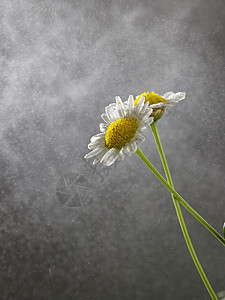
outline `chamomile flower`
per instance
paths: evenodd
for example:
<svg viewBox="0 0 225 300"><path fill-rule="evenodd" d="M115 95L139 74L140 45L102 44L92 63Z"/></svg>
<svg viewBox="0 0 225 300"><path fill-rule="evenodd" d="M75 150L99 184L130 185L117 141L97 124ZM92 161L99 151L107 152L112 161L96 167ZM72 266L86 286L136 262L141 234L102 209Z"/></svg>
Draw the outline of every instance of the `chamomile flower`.
<svg viewBox="0 0 225 300"><path fill-rule="evenodd" d="M149 106L153 109L153 112L151 116L154 117L155 121L161 118L164 112L166 107L171 106L175 103L177 103L185 98L186 93L182 92L175 93L171 92L166 93L162 96L156 94L152 91L153 92L145 92L135 98L134 105L138 105L137 104L143 96L145 101L145 102L149 102Z"/></svg>
<svg viewBox="0 0 225 300"><path fill-rule="evenodd" d="M143 132L149 124L153 123L153 118L150 116L153 111L148 102L145 103L144 97L138 101L137 105L134 107L134 99L132 95L128 99L126 103L123 103L120 97L116 97L116 103L110 105L105 108L105 113L101 115L102 118L105 123L100 123L100 133L91 138L91 142L87 147L92 151L85 155L85 158L89 158L97 156L93 162L94 165L99 162L106 166L109 166L113 164L118 157L120 161L124 160L125 154L129 156L136 152L138 143L144 140Z"/></svg>

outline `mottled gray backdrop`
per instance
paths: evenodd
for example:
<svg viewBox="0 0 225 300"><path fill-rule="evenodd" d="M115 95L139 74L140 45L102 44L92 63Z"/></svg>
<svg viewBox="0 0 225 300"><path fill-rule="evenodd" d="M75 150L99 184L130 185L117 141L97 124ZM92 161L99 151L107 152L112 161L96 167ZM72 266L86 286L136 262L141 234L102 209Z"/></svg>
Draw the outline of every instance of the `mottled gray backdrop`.
<svg viewBox="0 0 225 300"><path fill-rule="evenodd" d="M166 111L158 126L177 191L211 224L222 234L222 226L225 220L225 136L224 132L225 70L224 47L225 2L221 0L179 0L175 1L101 0L0 0L1 25L0 30L1 52L0 95L0 291L2 300L129 300L167 299L198 300L210 298L196 270L188 252L178 224L170 194L149 171L136 155L108 168L100 166L94 167L82 157L88 152L87 145L91 136L99 132L100 115L117 94L126 100L130 93L135 95L152 90L160 94L170 91L185 91L187 95L185 100ZM183 210L189 231L203 267L216 293L225 290L225 248L187 212ZM146 139L140 146L155 166L163 173L152 135L149 129L146 133Z"/></svg>

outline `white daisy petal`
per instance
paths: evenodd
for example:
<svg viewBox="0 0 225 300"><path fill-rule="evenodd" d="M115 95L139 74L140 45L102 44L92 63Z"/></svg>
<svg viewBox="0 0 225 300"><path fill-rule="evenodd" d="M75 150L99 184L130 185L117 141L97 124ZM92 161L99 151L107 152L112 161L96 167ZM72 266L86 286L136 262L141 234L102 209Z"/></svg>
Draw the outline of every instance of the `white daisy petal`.
<svg viewBox="0 0 225 300"><path fill-rule="evenodd" d="M175 99L174 99L170 99L168 100L164 103L166 107L167 104L174 105L172 104L177 103L180 101Z"/></svg>
<svg viewBox="0 0 225 300"><path fill-rule="evenodd" d="M126 144L123 148L124 155L125 154L129 156L131 156L131 155L127 147L127 146Z"/></svg>
<svg viewBox="0 0 225 300"><path fill-rule="evenodd" d="M150 109L149 105L149 101L147 101L142 108L140 112L141 115L145 113L147 109Z"/></svg>
<svg viewBox="0 0 225 300"><path fill-rule="evenodd" d="M175 93L171 92L167 92L169 93L164 94L162 97L168 101L178 102L184 99L185 99L186 93L182 92Z"/></svg>
<svg viewBox="0 0 225 300"><path fill-rule="evenodd" d="M117 104L115 103L111 103L107 106L111 107L116 108Z"/></svg>
<svg viewBox="0 0 225 300"><path fill-rule="evenodd" d="M118 157L120 161L123 161L125 156L124 153L123 148L122 148L119 153Z"/></svg>
<svg viewBox="0 0 225 300"><path fill-rule="evenodd" d="M141 121L142 122L148 121L149 117L149 114L146 114L142 116Z"/></svg>
<svg viewBox="0 0 225 300"><path fill-rule="evenodd" d="M118 116L114 108L109 106L108 106L105 108L106 114L108 117L111 123L112 122L113 122L118 119Z"/></svg>
<svg viewBox="0 0 225 300"><path fill-rule="evenodd" d="M169 92L165 93L162 97L162 98L167 99L171 99L173 97L174 93L172 92Z"/></svg>
<svg viewBox="0 0 225 300"><path fill-rule="evenodd" d="M108 124L100 123L99 127L101 132L105 132L106 131L108 126L106 125Z"/></svg>
<svg viewBox="0 0 225 300"><path fill-rule="evenodd" d="M96 148L104 147L105 143L105 140L95 140L97 141L88 144L88 148L91 150L95 149Z"/></svg>
<svg viewBox="0 0 225 300"><path fill-rule="evenodd" d="M105 137L105 133L101 133L97 134L95 136L91 137L91 142L95 142L95 141L104 139Z"/></svg>
<svg viewBox="0 0 225 300"><path fill-rule="evenodd" d="M133 141L137 143L141 142L145 140L145 137L139 132L137 132L134 137Z"/></svg>
<svg viewBox="0 0 225 300"><path fill-rule="evenodd" d="M153 110L149 105L147 109L146 108L146 113L148 110L149 115L151 115L153 111Z"/></svg>
<svg viewBox="0 0 225 300"><path fill-rule="evenodd" d="M122 99L118 96L116 96L115 99L117 104L122 103Z"/></svg>
<svg viewBox="0 0 225 300"><path fill-rule="evenodd" d="M153 110L151 109L153 108L148 108L150 109L146 109L145 113L142 114L140 118L141 120L147 117L147 118L151 116L149 115L151 115Z"/></svg>
<svg viewBox="0 0 225 300"><path fill-rule="evenodd" d="M134 103L134 99L132 95L130 95L128 99L128 103L127 104L128 106L127 117L132 117L133 113Z"/></svg>
<svg viewBox="0 0 225 300"><path fill-rule="evenodd" d="M97 155L101 152L102 152L103 149L101 148L97 148L93 150L84 156L84 158L87 158L85 159L90 158Z"/></svg>
<svg viewBox="0 0 225 300"><path fill-rule="evenodd" d="M165 106L166 102L165 103L161 102L158 103L150 105L151 108L159 108L163 106Z"/></svg>
<svg viewBox="0 0 225 300"><path fill-rule="evenodd" d="M137 143L135 142L133 142L129 144L129 150L131 154L134 154L137 150Z"/></svg>
<svg viewBox="0 0 225 300"><path fill-rule="evenodd" d="M140 123L141 127L145 127L151 124L152 122L152 118L146 117L142 119Z"/></svg>
<svg viewBox="0 0 225 300"><path fill-rule="evenodd" d="M123 103L121 99L119 98L121 97L117 97L116 101L118 101L117 106L117 110L119 118L124 118L125 116L125 108Z"/></svg>
<svg viewBox="0 0 225 300"><path fill-rule="evenodd" d="M184 92L179 92L175 94L174 99L174 100L178 101L182 101L181 100L185 99L186 93Z"/></svg>
<svg viewBox="0 0 225 300"><path fill-rule="evenodd" d="M127 108L128 102L129 101L124 101L123 104L125 108Z"/></svg>
<svg viewBox="0 0 225 300"><path fill-rule="evenodd" d="M106 151L109 151L106 149L103 151L94 159L93 164L94 165L101 161L102 157L105 155Z"/></svg>
<svg viewBox="0 0 225 300"><path fill-rule="evenodd" d="M101 162L103 165L108 166L112 165L114 163L117 158L119 154L119 150L115 149L116 148L111 148L110 150L106 152L104 156L102 157Z"/></svg>
<svg viewBox="0 0 225 300"><path fill-rule="evenodd" d="M118 109L118 114L119 118L124 118L125 116L125 110L121 107L123 106L119 106Z"/></svg>
<svg viewBox="0 0 225 300"><path fill-rule="evenodd" d="M139 113L142 109L144 105L145 97L141 97L136 106L136 112Z"/></svg>
<svg viewBox="0 0 225 300"><path fill-rule="evenodd" d="M166 107L171 107L174 103L178 103L178 101L174 101L168 100L169 101L165 102L163 106Z"/></svg>
<svg viewBox="0 0 225 300"><path fill-rule="evenodd" d="M105 120L105 123L109 124L110 122L110 121L107 115L105 114L101 114L101 118L102 118L104 122Z"/></svg>
<svg viewBox="0 0 225 300"><path fill-rule="evenodd" d="M143 125L139 130L141 130L139 131L143 133L146 129L148 127L145 125L146 126Z"/></svg>
<svg viewBox="0 0 225 300"><path fill-rule="evenodd" d="M135 153L137 149L137 145L136 142L131 142L129 143L124 146L124 151L129 155L127 156L131 156L134 152Z"/></svg>

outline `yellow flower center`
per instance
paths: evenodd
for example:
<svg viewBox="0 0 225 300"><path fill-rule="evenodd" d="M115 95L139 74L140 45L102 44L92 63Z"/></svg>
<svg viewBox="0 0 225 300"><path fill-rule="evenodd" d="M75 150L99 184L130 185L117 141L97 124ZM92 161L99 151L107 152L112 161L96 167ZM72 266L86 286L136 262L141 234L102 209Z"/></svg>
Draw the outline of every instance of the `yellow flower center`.
<svg viewBox="0 0 225 300"><path fill-rule="evenodd" d="M111 123L106 132L105 139L105 144L107 148L115 148L119 150L127 143L131 141L135 134L139 126L139 125L136 119L132 118L123 118L115 121Z"/></svg>
<svg viewBox="0 0 225 300"><path fill-rule="evenodd" d="M151 92L149 93L150 92L145 92L143 93L135 99L134 104L134 106L136 106L141 97L144 96L145 98L145 103L149 101L149 105L156 104L160 102L166 103L166 99L165 99L159 95L154 93L154 91Z"/></svg>

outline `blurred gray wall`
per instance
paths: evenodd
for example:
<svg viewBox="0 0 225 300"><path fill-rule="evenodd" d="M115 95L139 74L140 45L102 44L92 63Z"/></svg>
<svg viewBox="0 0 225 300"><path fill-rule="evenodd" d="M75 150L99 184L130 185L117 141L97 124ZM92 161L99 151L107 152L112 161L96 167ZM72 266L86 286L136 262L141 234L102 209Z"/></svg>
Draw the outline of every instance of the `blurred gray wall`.
<svg viewBox="0 0 225 300"><path fill-rule="evenodd" d="M166 111L158 126L177 191L212 225L222 234L222 226L225 221L225 162L224 158L225 138L224 130L225 72L224 45L225 2L221 0L209 1L200 0L154 1L125 0L121 1L23 0L1 0L0 5L1 24L0 29L1 50L0 95L0 281L1 300L45 299L64 300L115 300L180 299L184 300L210 299L190 257L180 230L170 194L149 171L136 155L107 169L101 166L94 167L82 157L88 152L87 145L91 136L99 132L100 115L117 94L125 100L131 94L135 95L152 90L160 94L170 91L185 91L187 95L185 100ZM182 209L195 248L204 269L216 293L225 289L225 248L189 214ZM149 129L146 133L146 139L140 146L154 165L163 172L152 135Z"/></svg>

